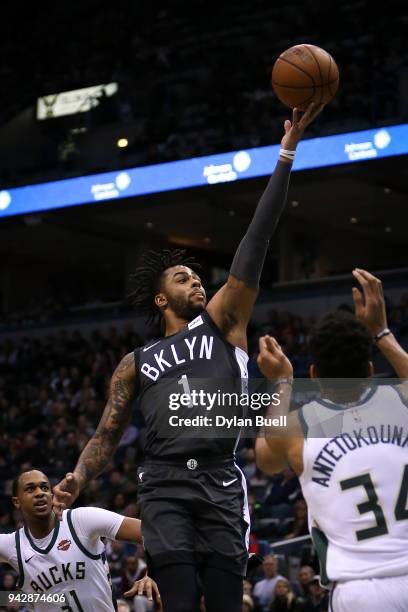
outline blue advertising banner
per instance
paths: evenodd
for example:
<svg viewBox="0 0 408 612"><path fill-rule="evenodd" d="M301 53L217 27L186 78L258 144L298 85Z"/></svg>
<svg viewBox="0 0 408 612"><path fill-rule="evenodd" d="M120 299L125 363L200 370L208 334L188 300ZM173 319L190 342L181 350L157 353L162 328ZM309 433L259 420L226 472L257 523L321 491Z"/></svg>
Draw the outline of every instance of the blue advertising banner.
<svg viewBox="0 0 408 612"><path fill-rule="evenodd" d="M31 213L54 209L186 188L229 182L272 174L279 151L279 145L273 145L141 167L9 189L0 191L0 217ZM408 124L404 124L305 140L299 145L293 170L297 171L406 154L408 153Z"/></svg>

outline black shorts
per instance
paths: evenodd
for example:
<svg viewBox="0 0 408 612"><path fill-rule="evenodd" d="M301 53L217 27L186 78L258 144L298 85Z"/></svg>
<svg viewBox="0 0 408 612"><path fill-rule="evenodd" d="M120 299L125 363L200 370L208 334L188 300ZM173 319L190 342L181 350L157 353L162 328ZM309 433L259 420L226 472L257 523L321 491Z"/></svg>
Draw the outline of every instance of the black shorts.
<svg viewBox="0 0 408 612"><path fill-rule="evenodd" d="M217 567L245 577L248 556L249 516L245 477L232 459L224 461L205 462L195 461L199 464L193 469L188 468L186 462L168 463L148 461L138 469L138 501L140 505L144 545L153 568L171 564L190 563L199 566ZM190 460L190 468L196 464Z"/></svg>

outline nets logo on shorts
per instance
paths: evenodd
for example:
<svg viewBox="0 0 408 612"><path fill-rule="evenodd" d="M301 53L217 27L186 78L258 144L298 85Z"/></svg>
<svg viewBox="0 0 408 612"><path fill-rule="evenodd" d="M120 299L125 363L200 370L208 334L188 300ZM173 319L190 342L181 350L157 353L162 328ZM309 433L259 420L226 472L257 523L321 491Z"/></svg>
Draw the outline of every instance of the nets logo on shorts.
<svg viewBox="0 0 408 612"><path fill-rule="evenodd" d="M65 551L67 551L69 548L71 544L71 540L64 539L59 542L58 547L57 545L58 550Z"/></svg>

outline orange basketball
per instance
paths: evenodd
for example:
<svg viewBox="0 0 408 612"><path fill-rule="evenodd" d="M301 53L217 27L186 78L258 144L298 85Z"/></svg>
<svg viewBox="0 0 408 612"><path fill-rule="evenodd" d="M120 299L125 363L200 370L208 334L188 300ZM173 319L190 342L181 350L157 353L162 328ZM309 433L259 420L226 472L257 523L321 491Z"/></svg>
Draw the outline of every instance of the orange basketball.
<svg viewBox="0 0 408 612"><path fill-rule="evenodd" d="M338 88L339 80L339 71L336 63L332 56L323 49L314 45L306 44L301 44L289 48L280 55L273 66L272 75L272 87L279 100L291 108L296 107L304 111L311 102L326 104L332 100Z"/></svg>

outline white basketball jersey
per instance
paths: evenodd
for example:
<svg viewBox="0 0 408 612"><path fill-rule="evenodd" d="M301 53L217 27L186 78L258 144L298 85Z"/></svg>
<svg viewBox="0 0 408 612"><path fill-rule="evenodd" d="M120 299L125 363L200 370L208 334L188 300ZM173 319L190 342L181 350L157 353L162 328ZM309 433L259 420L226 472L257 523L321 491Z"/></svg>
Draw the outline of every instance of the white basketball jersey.
<svg viewBox="0 0 408 612"><path fill-rule="evenodd" d="M309 527L321 564L321 578L323 583L408 574L408 408L396 387L380 386L368 390L360 401L346 407L338 406L327 400L317 400L303 406L300 412L300 418L306 433L303 452L304 470L300 480L309 511Z"/></svg>
<svg viewBox="0 0 408 612"><path fill-rule="evenodd" d="M27 528L22 528L15 533L20 578L18 587L25 593L56 594L64 593L67 599L67 603L37 604L32 607L36 612L66 610L73 612L111 612L116 609L113 604L111 587L109 581L109 571L102 541L97 539L94 550L88 551L81 542L75 530L70 510L64 511L62 521L57 521L52 538L47 547L43 549L38 548L33 541Z"/></svg>

